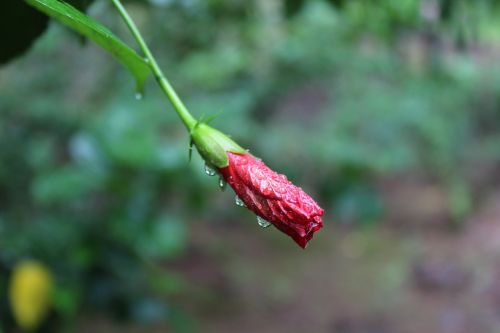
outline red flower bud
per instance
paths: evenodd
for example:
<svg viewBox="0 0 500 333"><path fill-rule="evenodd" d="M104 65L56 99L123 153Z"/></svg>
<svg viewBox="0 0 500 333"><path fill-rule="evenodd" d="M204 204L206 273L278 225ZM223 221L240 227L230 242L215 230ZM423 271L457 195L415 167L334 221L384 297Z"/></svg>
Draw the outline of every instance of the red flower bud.
<svg viewBox="0 0 500 333"><path fill-rule="evenodd" d="M277 228L293 238L298 245L304 248L315 232L323 227L321 216L324 212L315 201L300 188L294 185L284 176L273 171L261 161L248 153L235 153L227 152L229 165L218 169L222 175L245 205L258 216L270 222Z"/></svg>
<svg viewBox="0 0 500 333"><path fill-rule="evenodd" d="M300 188L293 185L286 177L271 170L262 162L247 152L225 134L199 121L191 130L191 140L209 167L216 167L226 182L230 184L243 203L259 217L267 221L294 239L304 249L315 232L323 227L322 219L323 211L314 200L310 197ZM261 220L259 224L266 226Z"/></svg>

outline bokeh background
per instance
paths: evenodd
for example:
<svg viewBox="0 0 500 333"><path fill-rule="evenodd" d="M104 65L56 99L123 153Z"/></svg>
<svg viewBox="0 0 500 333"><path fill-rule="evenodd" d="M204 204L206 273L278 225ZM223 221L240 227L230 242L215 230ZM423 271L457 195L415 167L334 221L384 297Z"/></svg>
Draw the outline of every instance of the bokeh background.
<svg viewBox="0 0 500 333"><path fill-rule="evenodd" d="M27 259L36 260L52 274L54 284L49 313L37 332L226 332L437 333L500 332L500 0L462 0L150 0L125 3L169 78L191 111L198 117L219 114L213 123L310 193L325 209L325 225L304 252L276 228L260 229L251 213L235 205L232 189L220 191L217 177L208 177L197 154L188 162L189 139L181 123L151 77L144 98L136 100L132 76L104 51L54 22L26 54L0 67L0 332L21 332L14 320L8 291L16 265ZM133 45L127 30L109 1L95 0L87 12Z"/></svg>

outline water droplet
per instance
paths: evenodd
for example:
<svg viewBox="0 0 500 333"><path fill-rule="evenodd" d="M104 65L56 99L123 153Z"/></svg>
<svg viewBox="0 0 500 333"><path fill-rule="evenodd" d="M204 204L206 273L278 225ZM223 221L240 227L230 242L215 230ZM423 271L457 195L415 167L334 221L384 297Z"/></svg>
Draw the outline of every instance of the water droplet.
<svg viewBox="0 0 500 333"><path fill-rule="evenodd" d="M135 99L137 100L141 100L143 98L143 94L139 92L136 92L135 95Z"/></svg>
<svg viewBox="0 0 500 333"><path fill-rule="evenodd" d="M144 58L144 60L146 63L147 64L151 63L150 62L149 58Z"/></svg>
<svg viewBox="0 0 500 333"><path fill-rule="evenodd" d="M215 176L217 172L212 168L206 164L205 165L204 169L206 174L209 176Z"/></svg>
<svg viewBox="0 0 500 333"><path fill-rule="evenodd" d="M305 213L307 214L311 214L313 207L308 203L303 203L302 207Z"/></svg>
<svg viewBox="0 0 500 333"><path fill-rule="evenodd" d="M225 189L227 184L225 180L221 177L219 179L219 187L223 192Z"/></svg>
<svg viewBox="0 0 500 333"><path fill-rule="evenodd" d="M270 226L271 224L271 223L264 219L259 216L257 216L257 221L259 226L263 228L266 228Z"/></svg>
<svg viewBox="0 0 500 333"><path fill-rule="evenodd" d="M277 188L277 192L281 194L286 194L287 192L286 188L282 186L278 186Z"/></svg>
<svg viewBox="0 0 500 333"><path fill-rule="evenodd" d="M242 200L242 199L237 196L235 196L235 201L236 205L242 207L246 207L245 203Z"/></svg>
<svg viewBox="0 0 500 333"><path fill-rule="evenodd" d="M265 196L269 196L272 192L272 188L270 186L269 182L265 180L263 181L262 181L260 185L261 187L262 194Z"/></svg>

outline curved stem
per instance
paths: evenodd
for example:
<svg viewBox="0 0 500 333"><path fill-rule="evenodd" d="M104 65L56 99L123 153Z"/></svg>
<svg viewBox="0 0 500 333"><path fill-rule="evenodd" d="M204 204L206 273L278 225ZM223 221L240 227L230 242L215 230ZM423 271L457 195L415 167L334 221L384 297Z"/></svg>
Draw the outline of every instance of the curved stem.
<svg viewBox="0 0 500 333"><path fill-rule="evenodd" d="M161 88L168 98L174 107L175 110L188 130L192 130L197 122L187 109L163 73L137 27L128 13L119 0L112 0L113 3L128 27L144 54L153 72L155 77Z"/></svg>

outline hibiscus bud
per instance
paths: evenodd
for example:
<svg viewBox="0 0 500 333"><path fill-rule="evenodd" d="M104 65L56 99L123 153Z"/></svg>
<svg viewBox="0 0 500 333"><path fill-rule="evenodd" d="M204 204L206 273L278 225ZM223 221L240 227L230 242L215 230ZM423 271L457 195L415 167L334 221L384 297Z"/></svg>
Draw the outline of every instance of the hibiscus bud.
<svg viewBox="0 0 500 333"><path fill-rule="evenodd" d="M313 199L300 188L294 185L284 176L273 171L261 161L248 153L243 154L228 152L229 166L219 169L224 178L228 182L245 205L258 216L270 222L277 228L294 239L298 245L304 248L317 230L321 229L323 225L321 217L324 212Z"/></svg>
<svg viewBox="0 0 500 333"><path fill-rule="evenodd" d="M300 246L304 249L315 232L323 227L322 218L324 211L315 201L300 188L294 185L284 176L273 171L260 160L249 153L220 131L214 129L205 124L198 124L191 134L192 140L201 155L210 166L216 167L224 179L233 189L244 205L259 217L269 222L277 228L291 237Z"/></svg>

